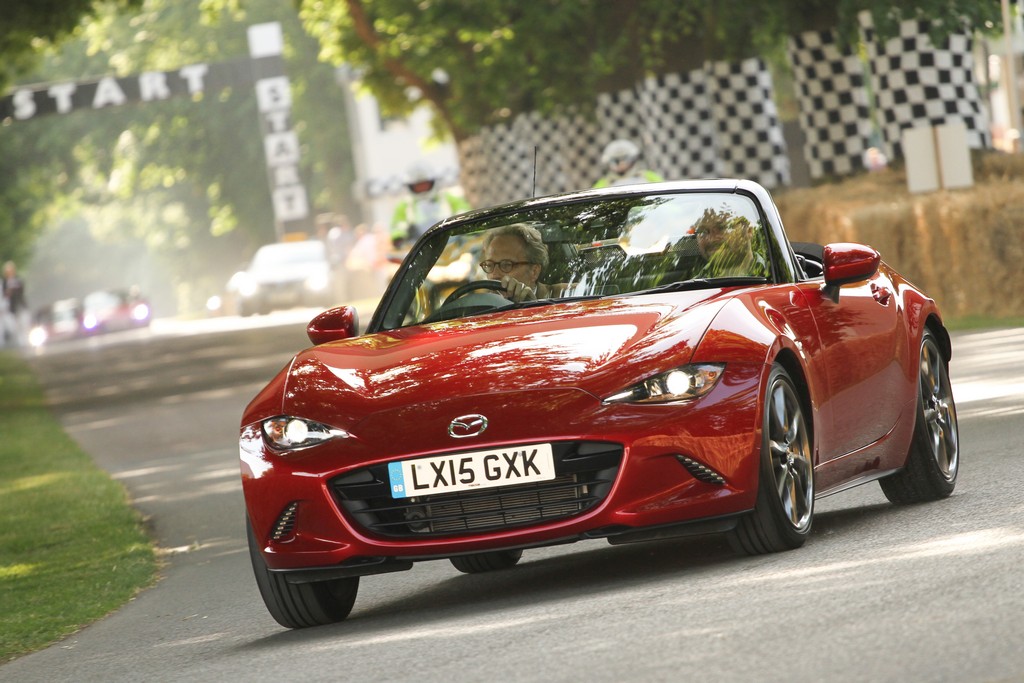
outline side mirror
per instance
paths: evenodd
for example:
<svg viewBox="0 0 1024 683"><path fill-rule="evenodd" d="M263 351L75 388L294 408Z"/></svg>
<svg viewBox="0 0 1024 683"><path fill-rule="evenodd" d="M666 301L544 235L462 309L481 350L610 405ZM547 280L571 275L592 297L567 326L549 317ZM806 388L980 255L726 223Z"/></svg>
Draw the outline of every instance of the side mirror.
<svg viewBox="0 0 1024 683"><path fill-rule="evenodd" d="M307 334L311 342L315 345L351 338L358 335L358 317L357 310L351 306L342 306L327 310L313 318L307 326Z"/></svg>
<svg viewBox="0 0 1024 683"><path fill-rule="evenodd" d="M823 291L832 301L838 303L840 286L869 279L877 272L881 259L879 253L869 246L851 243L833 243L825 246L823 250L823 264L825 285Z"/></svg>

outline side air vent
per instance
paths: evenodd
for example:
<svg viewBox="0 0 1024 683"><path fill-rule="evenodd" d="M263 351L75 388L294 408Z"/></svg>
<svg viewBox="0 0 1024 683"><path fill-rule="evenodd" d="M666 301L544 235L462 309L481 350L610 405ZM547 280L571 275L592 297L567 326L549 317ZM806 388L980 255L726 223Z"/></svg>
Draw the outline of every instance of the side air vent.
<svg viewBox="0 0 1024 683"><path fill-rule="evenodd" d="M296 514L299 503L296 501L291 503L282 511L273 528L271 539L276 542L287 542L294 538L296 519Z"/></svg>
<svg viewBox="0 0 1024 683"><path fill-rule="evenodd" d="M687 456L677 455L676 457L692 476L698 480L706 483L720 486L725 484L725 479L717 472L703 464Z"/></svg>

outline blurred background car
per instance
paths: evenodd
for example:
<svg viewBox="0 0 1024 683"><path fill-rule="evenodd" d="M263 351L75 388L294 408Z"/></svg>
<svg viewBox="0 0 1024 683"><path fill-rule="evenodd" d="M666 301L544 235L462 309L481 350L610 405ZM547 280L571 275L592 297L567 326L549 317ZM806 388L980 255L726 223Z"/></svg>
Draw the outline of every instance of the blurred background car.
<svg viewBox="0 0 1024 683"><path fill-rule="evenodd" d="M47 343L76 338L82 334L82 302L75 297L59 300L38 309L35 314L33 325L29 333L29 344L34 347L40 347Z"/></svg>
<svg viewBox="0 0 1024 683"><path fill-rule="evenodd" d="M82 301L81 327L84 334L92 334L124 330L147 326L151 323L151 309L148 302L134 287L129 290L116 289L95 291L85 296Z"/></svg>
<svg viewBox="0 0 1024 683"><path fill-rule="evenodd" d="M268 313L274 310L301 306L326 307L331 304L332 280L332 270L324 243L318 240L306 240L267 244L258 249L247 269L233 276L228 288L234 291L239 315L245 316Z"/></svg>

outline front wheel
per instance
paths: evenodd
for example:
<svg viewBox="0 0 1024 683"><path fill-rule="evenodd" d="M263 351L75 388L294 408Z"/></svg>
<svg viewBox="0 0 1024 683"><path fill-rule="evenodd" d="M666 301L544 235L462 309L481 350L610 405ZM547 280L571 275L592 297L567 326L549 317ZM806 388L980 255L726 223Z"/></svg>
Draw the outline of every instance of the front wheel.
<svg viewBox="0 0 1024 683"><path fill-rule="evenodd" d="M814 504L814 478L811 439L803 405L792 380L782 366L775 364L769 375L764 403L758 491L754 510L741 518L729 536L730 543L736 550L752 555L783 551L802 546L811 530Z"/></svg>
<svg viewBox="0 0 1024 683"><path fill-rule="evenodd" d="M258 588L268 610L278 623L288 628L304 628L343 621L351 611L358 591L359 578L355 577L312 583L290 584L284 576L270 572L262 557L251 524L247 519L247 533L250 558Z"/></svg>
<svg viewBox="0 0 1024 683"><path fill-rule="evenodd" d="M933 333L926 329L922 340L919 368L919 388L914 432L905 466L902 470L879 481L882 491L891 502L903 504L930 501L948 497L955 487L959 466L958 424L946 359L942 354Z"/></svg>

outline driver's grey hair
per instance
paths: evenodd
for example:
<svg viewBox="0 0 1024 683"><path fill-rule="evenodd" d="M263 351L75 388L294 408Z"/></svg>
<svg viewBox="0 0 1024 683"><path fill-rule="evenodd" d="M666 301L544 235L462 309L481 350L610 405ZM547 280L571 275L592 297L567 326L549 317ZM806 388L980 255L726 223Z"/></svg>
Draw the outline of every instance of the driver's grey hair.
<svg viewBox="0 0 1024 683"><path fill-rule="evenodd" d="M549 261L548 250L538 229L524 223L517 223L498 227L488 231L484 239L483 246L485 251L496 236L515 236L524 243L526 250L526 259L530 262L546 267Z"/></svg>

